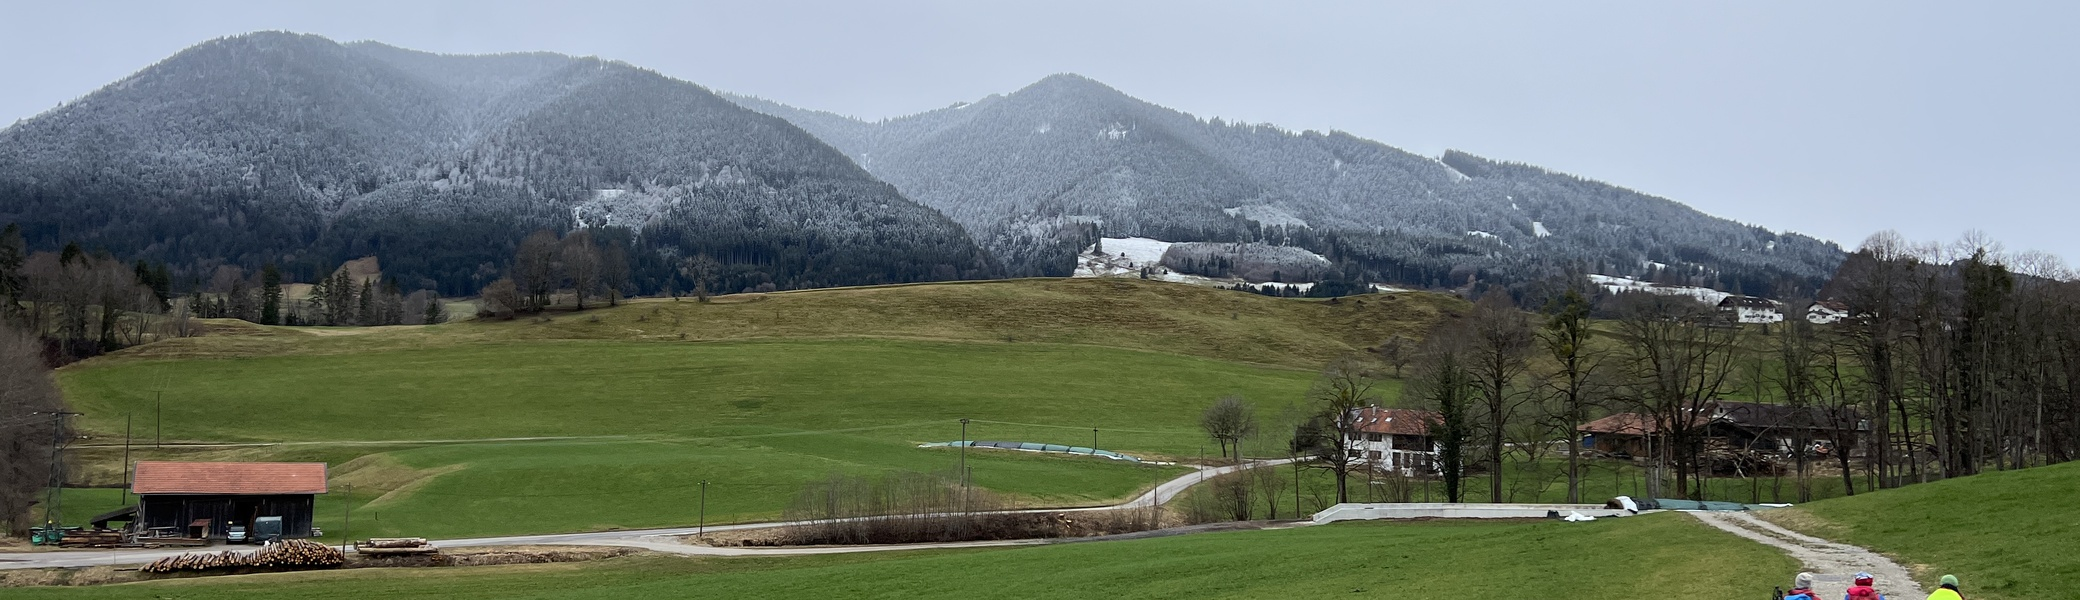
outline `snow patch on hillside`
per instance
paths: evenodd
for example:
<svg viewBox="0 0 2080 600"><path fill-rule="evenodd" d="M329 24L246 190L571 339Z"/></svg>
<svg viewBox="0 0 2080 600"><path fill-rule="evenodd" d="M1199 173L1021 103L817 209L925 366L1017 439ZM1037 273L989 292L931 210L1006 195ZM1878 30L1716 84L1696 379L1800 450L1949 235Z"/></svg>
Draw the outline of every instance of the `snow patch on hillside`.
<svg viewBox="0 0 2080 600"><path fill-rule="evenodd" d="M1248 205L1222 209L1229 216L1253 221L1264 226L1279 226L1307 228L1311 225L1282 206L1268 205Z"/></svg>
<svg viewBox="0 0 2080 600"><path fill-rule="evenodd" d="M1161 265L1161 258L1174 243L1147 238L1101 238L1102 253L1096 248L1088 248L1079 255L1077 265L1071 276L1075 278L1102 278L1107 277L1140 278L1145 268L1148 273L1147 279L1209 287L1232 288L1245 285L1257 288L1268 286L1304 294L1315 286L1315 282L1250 282L1240 278L1216 278L1175 272ZM1372 284L1373 291L1381 293L1407 292L1412 290L1380 284Z"/></svg>
<svg viewBox="0 0 2080 600"><path fill-rule="evenodd" d="M1173 243L1167 241L1136 237L1134 238L1102 238L1098 246L1105 253L1123 258L1134 263L1134 268L1141 266L1152 266L1160 263L1162 257Z"/></svg>
<svg viewBox="0 0 2080 600"><path fill-rule="evenodd" d="M1595 274L1587 275L1592 283L1601 287L1608 292L1614 294L1626 292L1644 292L1662 295L1687 296L1707 304L1717 305L1732 294L1714 289L1700 287L1657 284L1629 278Z"/></svg>
<svg viewBox="0 0 2080 600"><path fill-rule="evenodd" d="M1476 237L1488 239L1499 239L1499 236L1489 232L1476 230L1470 230L1465 233L1466 235Z"/></svg>
<svg viewBox="0 0 2080 600"><path fill-rule="evenodd" d="M1540 238L1549 237L1553 234L1540 221L1533 221L1532 224L1534 236Z"/></svg>

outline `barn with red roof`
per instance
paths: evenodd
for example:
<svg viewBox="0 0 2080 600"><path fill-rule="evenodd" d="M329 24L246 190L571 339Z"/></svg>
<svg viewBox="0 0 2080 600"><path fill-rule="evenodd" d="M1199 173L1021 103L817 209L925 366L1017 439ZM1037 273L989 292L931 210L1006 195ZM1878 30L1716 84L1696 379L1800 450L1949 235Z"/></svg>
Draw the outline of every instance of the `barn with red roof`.
<svg viewBox="0 0 2080 600"><path fill-rule="evenodd" d="M304 538L313 535L314 495L327 493L328 466L323 463L200 462L140 461L134 467L132 490L138 497L138 526L182 537L225 539L233 526L250 528L256 520L267 517L280 517L282 538Z"/></svg>

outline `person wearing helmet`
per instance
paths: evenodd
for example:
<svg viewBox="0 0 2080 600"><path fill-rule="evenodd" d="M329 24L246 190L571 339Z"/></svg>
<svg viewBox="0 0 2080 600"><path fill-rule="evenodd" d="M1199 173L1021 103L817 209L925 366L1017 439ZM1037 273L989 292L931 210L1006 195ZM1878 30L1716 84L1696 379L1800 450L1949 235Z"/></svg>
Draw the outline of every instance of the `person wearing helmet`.
<svg viewBox="0 0 2080 600"><path fill-rule="evenodd" d="M1783 596L1781 600L1820 600L1812 590L1814 575L1809 572L1801 572L1795 576L1792 589Z"/></svg>
<svg viewBox="0 0 2080 600"><path fill-rule="evenodd" d="M1853 581L1854 585L1848 588L1845 600L1885 600L1884 596L1877 591L1874 586L1874 577L1865 571L1854 574Z"/></svg>
<svg viewBox="0 0 2080 600"><path fill-rule="evenodd" d="M1928 600L1963 600L1959 587L1959 581L1956 576L1945 574L1940 581L1940 587L1928 597Z"/></svg>

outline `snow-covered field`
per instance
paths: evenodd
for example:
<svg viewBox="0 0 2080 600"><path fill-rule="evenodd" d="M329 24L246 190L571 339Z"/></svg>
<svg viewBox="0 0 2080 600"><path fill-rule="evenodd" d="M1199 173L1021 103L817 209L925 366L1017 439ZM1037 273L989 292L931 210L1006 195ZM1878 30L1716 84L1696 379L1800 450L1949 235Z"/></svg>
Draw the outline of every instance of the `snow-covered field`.
<svg viewBox="0 0 2080 600"><path fill-rule="evenodd" d="M1174 243L1147 238L1102 238L1099 245L1103 253L1088 249L1078 257L1078 264L1071 277L1079 278L1116 277L1139 278L1143 268L1152 268L1149 279L1211 287L1232 287L1238 285L1261 287L1267 285L1288 289L1303 294L1310 290L1316 283L1249 282L1238 278L1213 278L1174 272L1161 266L1161 257ZM1374 283L1374 291L1382 293L1405 292L1410 290Z"/></svg>
<svg viewBox="0 0 2080 600"><path fill-rule="evenodd" d="M1641 291L1661 295L1678 295L1691 297L1701 302L1716 306L1726 298L1734 294L1708 288L1688 286L1678 286L1658 284L1636 280L1629 278L1592 274L1588 276L1592 283L1613 294L1630 291L1637 292Z"/></svg>
<svg viewBox="0 0 2080 600"><path fill-rule="evenodd" d="M1133 268L1159 264L1164 254L1173 243L1154 239L1138 238L1102 238L1098 246L1105 254L1126 259L1134 263Z"/></svg>
<svg viewBox="0 0 2080 600"><path fill-rule="evenodd" d="M1630 291L1640 291L1662 295L1686 296L1711 305L1716 306L1734 294L1708 288L1656 284L1623 277L1592 274L1588 276L1594 284L1613 294ZM1779 323L1785 320L1781 301L1764 299L1772 305L1767 308L1759 306L1740 306L1735 309L1738 321L1744 323L1762 324ZM1815 304L1807 309L1806 317L1809 322L1820 324L1835 323L1847 316L1847 312L1822 304Z"/></svg>

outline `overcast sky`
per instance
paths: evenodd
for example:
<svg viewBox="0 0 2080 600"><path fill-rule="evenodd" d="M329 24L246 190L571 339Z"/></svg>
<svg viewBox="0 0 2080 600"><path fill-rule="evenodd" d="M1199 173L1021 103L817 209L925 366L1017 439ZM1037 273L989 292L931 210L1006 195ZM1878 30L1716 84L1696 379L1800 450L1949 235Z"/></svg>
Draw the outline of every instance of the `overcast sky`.
<svg viewBox="0 0 2080 600"><path fill-rule="evenodd" d="M713 88L867 118L896 116L1015 90L1053 72L1078 72L1145 100L1208 117L1352 133L1431 156L1449 148L1561 170L1672 198L1713 214L1855 245L1874 230L1896 229L1916 240L1952 240L1969 227L1984 230L2016 250L2040 248L2080 262L2080 82L2080 2L2005 3L1835 2L1216 2L668 2L118 2L0 2L0 124L35 115L209 38L276 28L453 54L545 50L621 60Z"/></svg>

